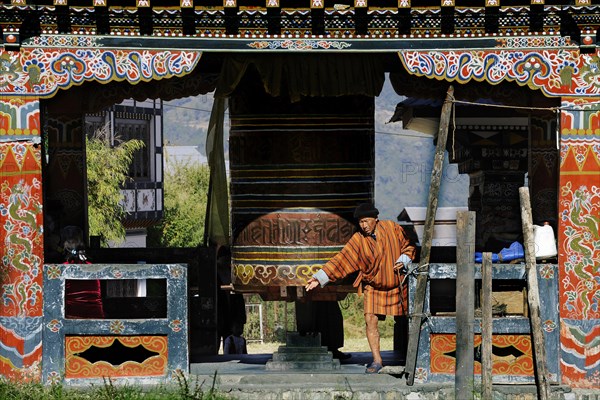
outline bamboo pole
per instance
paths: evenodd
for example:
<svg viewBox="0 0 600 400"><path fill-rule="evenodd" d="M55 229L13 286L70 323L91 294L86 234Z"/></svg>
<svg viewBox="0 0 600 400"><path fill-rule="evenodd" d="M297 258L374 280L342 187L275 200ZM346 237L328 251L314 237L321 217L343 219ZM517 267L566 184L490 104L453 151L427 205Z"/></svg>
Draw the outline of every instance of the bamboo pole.
<svg viewBox="0 0 600 400"><path fill-rule="evenodd" d="M519 188L522 225L524 240L524 246L528 292L528 302L534 348L536 379L538 390L538 399L545 400L549 399L550 390L546 366L546 361L545 342L543 334L543 328L540 311L540 303L535 254L535 246L533 232L532 216L529 190L528 186Z"/></svg>
<svg viewBox="0 0 600 400"><path fill-rule="evenodd" d="M438 202L438 197L443 169L443 164L446 147L449 123L452 110L454 89L451 85L448 90L441 114L431 179L426 216L424 224L424 231L421 246L421 251L419 265L419 271L424 273L418 275L413 309L410 322L408 348L407 352L405 372L407 375L407 384L413 386L421 327L423 320L423 311L427 285L430 253L434 226Z"/></svg>
<svg viewBox="0 0 600 400"><path fill-rule="evenodd" d="M492 303L492 254L486 251L483 255L481 271L482 273L482 313L481 338L481 356L482 378L482 399L492 399L493 378L492 373L492 332L493 326Z"/></svg>

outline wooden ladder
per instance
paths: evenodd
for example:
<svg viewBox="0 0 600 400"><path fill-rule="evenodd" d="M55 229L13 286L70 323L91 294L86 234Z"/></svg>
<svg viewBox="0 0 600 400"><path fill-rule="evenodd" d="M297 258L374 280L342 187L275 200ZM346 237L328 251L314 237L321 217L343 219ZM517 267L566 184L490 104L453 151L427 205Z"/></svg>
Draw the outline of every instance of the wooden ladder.
<svg viewBox="0 0 600 400"><path fill-rule="evenodd" d="M521 187L519 191L524 245L527 291L531 332L533 340L536 381L539 400L546 400L550 398L550 390L546 363L545 340L543 334L543 328L540 310L540 300L536 264L532 217L529 192L528 187ZM482 263L482 390L482 398L491 398L492 394L492 307L491 303L492 291L492 283L491 272L492 268L491 253L484 253Z"/></svg>

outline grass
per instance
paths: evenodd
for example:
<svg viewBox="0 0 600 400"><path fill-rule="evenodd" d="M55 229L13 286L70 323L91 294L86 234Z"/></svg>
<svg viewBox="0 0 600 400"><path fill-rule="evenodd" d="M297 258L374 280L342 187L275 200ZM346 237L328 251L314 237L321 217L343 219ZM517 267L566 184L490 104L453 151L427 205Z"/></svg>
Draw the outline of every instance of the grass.
<svg viewBox="0 0 600 400"><path fill-rule="evenodd" d="M84 388L71 388L60 385L45 386L39 383L20 383L10 382L4 379L0 379L0 399L21 400L227 400L231 398L219 392L215 389L216 374L209 386L204 382L195 381L182 376L177 376L177 386L157 386L149 388L129 385L114 385L112 381L106 380L103 385Z"/></svg>

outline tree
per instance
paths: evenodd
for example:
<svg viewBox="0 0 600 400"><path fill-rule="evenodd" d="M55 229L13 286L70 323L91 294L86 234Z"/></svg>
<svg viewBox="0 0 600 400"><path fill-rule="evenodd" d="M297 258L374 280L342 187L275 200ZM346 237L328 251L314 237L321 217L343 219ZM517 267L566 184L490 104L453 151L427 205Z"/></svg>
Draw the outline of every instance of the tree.
<svg viewBox="0 0 600 400"><path fill-rule="evenodd" d="M119 243L125 239L125 230L121 221L125 214L122 202L123 196L121 189L128 179L128 171L136 151L145 147L143 141L135 139L124 141L114 140L115 144L111 146L110 141L110 131L108 125L104 125L103 127L95 131L92 136L86 138L87 175L88 185L88 218L90 235L100 236L104 245L111 241Z"/></svg>
<svg viewBox="0 0 600 400"><path fill-rule="evenodd" d="M196 247L202 243L204 232L204 227L209 181L209 165L188 163L177 163L165 171L164 190L164 215L161 223L149 229L148 236L148 245L152 247Z"/></svg>

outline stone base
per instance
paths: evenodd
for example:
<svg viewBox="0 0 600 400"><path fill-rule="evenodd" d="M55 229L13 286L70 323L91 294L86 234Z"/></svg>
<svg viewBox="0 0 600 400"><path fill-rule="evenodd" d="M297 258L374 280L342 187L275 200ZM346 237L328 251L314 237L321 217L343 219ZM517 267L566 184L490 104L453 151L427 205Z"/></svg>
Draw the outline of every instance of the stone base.
<svg viewBox="0 0 600 400"><path fill-rule="evenodd" d="M333 358L332 353L328 351L326 347L321 346L320 333L301 335L297 332L288 332L286 336L286 345L279 347L278 351L273 354L273 358L268 361L265 366L267 371L301 371L305 372L314 371L325 371L340 370L340 361Z"/></svg>

